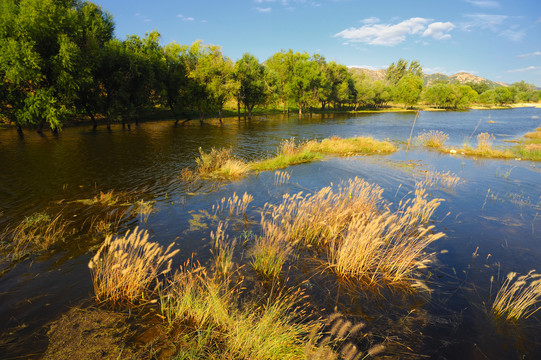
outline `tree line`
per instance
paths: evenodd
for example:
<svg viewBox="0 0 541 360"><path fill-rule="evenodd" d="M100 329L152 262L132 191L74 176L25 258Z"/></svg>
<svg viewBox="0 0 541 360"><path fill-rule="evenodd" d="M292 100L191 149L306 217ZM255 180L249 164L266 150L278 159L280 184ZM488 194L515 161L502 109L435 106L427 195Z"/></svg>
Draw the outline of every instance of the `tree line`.
<svg viewBox="0 0 541 360"><path fill-rule="evenodd" d="M151 31L142 38L134 34L123 40L114 38L114 23L111 15L92 2L71 0L3 0L0 5L0 116L3 121L14 124L22 135L23 128L33 128L41 132L47 127L54 131L59 131L68 119L81 114L90 119L96 128L101 118L109 128L112 122L130 123L146 109L168 109L177 122L195 117L202 121L207 115L218 116L221 122L225 105L235 104L239 116L251 117L255 107L263 105L278 107L285 112L295 109L300 115L316 110L356 110L360 108L380 108L390 102L401 103L407 108L421 101L434 106L450 109L463 109L478 101L490 104L505 104L516 101L539 101L539 93L532 85L522 82L509 87L490 89L478 84L465 85L439 82L424 87L422 67L417 61L400 60L388 67L384 80L376 81L343 65L326 61L322 55L281 50L262 63L248 52L235 62L223 55L220 47L199 42L184 46L175 42L161 46L158 31Z"/></svg>

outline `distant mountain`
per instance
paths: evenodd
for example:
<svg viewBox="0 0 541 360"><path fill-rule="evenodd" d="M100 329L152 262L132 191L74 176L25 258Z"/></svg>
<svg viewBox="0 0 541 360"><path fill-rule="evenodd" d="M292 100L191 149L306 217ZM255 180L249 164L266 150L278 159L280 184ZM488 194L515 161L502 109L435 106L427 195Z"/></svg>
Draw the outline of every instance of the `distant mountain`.
<svg viewBox="0 0 541 360"><path fill-rule="evenodd" d="M491 89L492 88L503 86L509 86L509 85L499 82L492 81L469 73L461 72L450 76L440 73L429 74L425 74L423 78L425 85L429 85L437 81L445 81L462 83L487 83ZM354 67L349 67L350 71L357 74L364 74L374 81L380 80L384 80L385 78L386 69L374 70L364 68Z"/></svg>

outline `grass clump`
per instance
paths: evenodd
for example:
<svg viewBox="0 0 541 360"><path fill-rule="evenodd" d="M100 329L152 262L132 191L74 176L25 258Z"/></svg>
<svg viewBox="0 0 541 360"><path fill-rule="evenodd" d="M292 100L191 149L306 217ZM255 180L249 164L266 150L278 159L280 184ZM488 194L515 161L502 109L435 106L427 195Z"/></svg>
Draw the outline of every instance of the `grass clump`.
<svg viewBox="0 0 541 360"><path fill-rule="evenodd" d="M161 292L160 301L161 311L170 326L171 332L176 334L184 345L179 350L178 357L189 359L211 358L238 359L304 359L306 339L312 325L300 323L295 320L298 314L296 306L300 298L298 293L279 296L259 306L250 303L240 307L236 291L229 288L226 283L209 276L204 268L185 266L176 273L168 287Z"/></svg>
<svg viewBox="0 0 541 360"><path fill-rule="evenodd" d="M35 251L42 251L47 250L56 244L65 240L71 233L69 228L70 222L65 220L60 213L53 217L46 213L35 213L20 222L19 224L12 228L6 228L0 235L2 239L2 244L7 252L6 260L16 261Z"/></svg>
<svg viewBox="0 0 541 360"><path fill-rule="evenodd" d="M502 286L498 292L492 306L492 313L498 318L502 318L508 321L517 321L521 319L527 319L540 309L539 304L541 301L541 274L535 273L535 270L531 270L528 274L520 276L514 272L508 274Z"/></svg>
<svg viewBox="0 0 541 360"><path fill-rule="evenodd" d="M425 188L418 187L413 198L401 203L397 211L393 213L386 211L380 214L374 212L362 217L354 217L350 223L342 238L337 238L329 249L329 265L331 269L341 276L367 280L368 284L373 285L382 280L389 284L395 284L404 283L413 279L412 273L416 269L423 266L427 258L424 250L433 242L443 237L443 233L431 233L433 226L424 227L440 203L439 199L428 200Z"/></svg>
<svg viewBox="0 0 541 360"><path fill-rule="evenodd" d="M344 139L334 136L329 139L324 139L320 142L313 140L297 144L294 138L283 141L278 148L277 155L273 157L257 162L252 163L251 169L255 171L264 171L280 169L292 165L310 162L322 159L325 154L332 154L345 156L354 154L387 153L396 151L396 147L390 143L385 141L380 141L366 137L357 137Z"/></svg>
<svg viewBox="0 0 541 360"><path fill-rule="evenodd" d="M235 157L232 153L232 148L226 148L218 149L212 148L208 153L199 148L200 157L196 159L196 173L203 177L218 178L236 178L244 176L249 170L249 166L243 161Z"/></svg>
<svg viewBox="0 0 541 360"><path fill-rule="evenodd" d="M284 242L307 248L326 251L327 255L326 263L329 269L344 278L363 280L374 285L380 281L390 284L403 284L413 279L413 273L427 261L425 250L430 244L444 236L442 233L432 234L433 226L426 226L442 199L429 200L425 188L421 185L417 186L411 198L400 202L394 212L390 210L391 205L382 199L382 189L356 177L339 186L337 190L330 187L325 188L314 194L305 196L301 192L294 195L285 194L281 204L267 207L262 223L263 237L261 248L277 248Z"/></svg>
<svg viewBox="0 0 541 360"><path fill-rule="evenodd" d="M170 269L171 259L179 250L171 251L174 242L164 250L158 243L148 241L149 235L147 231L136 228L131 232L129 231L123 236L116 237L108 236L100 248L88 264L92 277L95 295L98 301L108 302L114 305L129 303L134 303L145 298L151 290L149 286L157 280L159 275L167 273Z"/></svg>
<svg viewBox="0 0 541 360"><path fill-rule="evenodd" d="M430 132L426 132L417 136L415 139L416 142L421 144L426 147L435 148L442 148L449 137L448 135L441 131L433 130L428 131Z"/></svg>
<svg viewBox="0 0 541 360"><path fill-rule="evenodd" d="M274 279L279 277L284 264L292 250L285 240L284 238L285 234L277 225L271 222L267 222L263 216L261 223L263 235L256 238L251 251L251 265L255 272L264 279Z"/></svg>

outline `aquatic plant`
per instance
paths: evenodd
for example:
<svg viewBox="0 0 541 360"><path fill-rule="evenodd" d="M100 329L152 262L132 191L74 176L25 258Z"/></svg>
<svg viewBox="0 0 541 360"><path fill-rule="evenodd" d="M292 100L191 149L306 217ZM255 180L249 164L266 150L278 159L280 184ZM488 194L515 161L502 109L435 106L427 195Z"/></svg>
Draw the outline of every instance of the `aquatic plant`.
<svg viewBox="0 0 541 360"><path fill-rule="evenodd" d="M450 171L444 172L446 173L435 171L427 171L422 181L426 187L441 187L445 189L453 189L460 182L461 178L449 172Z"/></svg>
<svg viewBox="0 0 541 360"><path fill-rule="evenodd" d="M435 130L431 130L428 132L422 133L415 138L415 141L427 147L435 148L439 148L443 147L446 141L448 140L449 136L441 131Z"/></svg>
<svg viewBox="0 0 541 360"><path fill-rule="evenodd" d="M212 213L216 215L227 211L230 218L242 216L246 219L246 211L249 204L254 200L253 196L245 192L241 198L234 192L232 196L227 198L223 197L220 202L212 207Z"/></svg>
<svg viewBox="0 0 541 360"><path fill-rule="evenodd" d="M109 302L114 305L134 302L145 299L151 290L151 284L155 283L159 275L167 274L170 270L171 259L179 250L172 251L173 242L165 250L157 243L149 241L149 235L147 231L136 228L132 231L127 231L125 235L116 237L108 236L88 265L91 272L96 300L104 302Z"/></svg>
<svg viewBox="0 0 541 360"><path fill-rule="evenodd" d="M520 276L515 272L510 272L507 276L496 296L491 309L493 314L498 318L503 318L508 321L517 321L521 319L527 319L540 309L541 297L541 274L537 274L535 270L531 270L528 274Z"/></svg>
<svg viewBox="0 0 541 360"><path fill-rule="evenodd" d="M147 222L150 215L154 210L155 201L145 201L141 199L140 201L135 202L133 207L132 212L140 217L140 221L145 223Z"/></svg>
<svg viewBox="0 0 541 360"><path fill-rule="evenodd" d="M356 217L352 219L342 238L337 238L332 244L329 250L329 267L338 274L345 277L361 279L372 285L382 280L389 284L406 282L413 279L412 273L416 268L423 267L427 259L425 249L433 242L443 237L443 233L432 233L434 226L424 227L441 201L440 199L427 200L426 190L420 186L416 188L414 198L400 203L397 211L393 213L388 210L380 214L374 212L364 217Z"/></svg>
<svg viewBox="0 0 541 360"><path fill-rule="evenodd" d="M63 215L60 213L51 218L48 213L35 213L27 217L14 227L6 227L0 234L2 241L2 245L7 251L6 259L16 261L35 251L43 251L48 249L59 242L62 242L71 232L68 226L72 223L64 219Z"/></svg>
<svg viewBox="0 0 541 360"><path fill-rule="evenodd" d="M322 322L319 327L314 327L310 337L310 342L307 347L307 359L327 360L328 359L343 359L347 360L364 359L380 354L385 348L384 344L377 344L371 347L364 353L359 347L359 339L365 335L360 332L366 325L361 322L355 324L348 320L341 313L333 313Z"/></svg>
<svg viewBox="0 0 541 360"><path fill-rule="evenodd" d="M265 279L275 279L280 275L282 268L285 262L290 254L292 249L285 239L285 235L281 228L272 222L265 221L265 217L262 216L261 226L262 228L262 235L256 238L250 251L252 259L250 263L255 272Z"/></svg>
<svg viewBox="0 0 541 360"><path fill-rule="evenodd" d="M209 276L203 267L186 265L176 272L169 285L160 292L160 308L171 329L180 329L179 337L185 344L179 351L179 356L186 358L282 359L304 359L305 343L313 325L296 321L299 314L296 307L301 295L296 292L275 297L259 306L252 303L239 306L237 291L231 288L224 282ZM178 334L179 330L172 332Z"/></svg>
<svg viewBox="0 0 541 360"><path fill-rule="evenodd" d="M211 231L210 236L213 243L213 249L211 250L214 256L215 264L215 273L224 279L228 278L232 271L234 265L233 256L236 244L236 239L230 240L228 236L225 232L227 228L227 223L219 222L216 231Z"/></svg>
<svg viewBox="0 0 541 360"><path fill-rule="evenodd" d="M423 266L427 259L424 251L428 245L444 236L442 233L432 234L433 226L425 226L441 202L441 198L429 200L425 189L422 184L417 186L412 197L400 202L396 210L392 212L389 204L382 200L382 189L356 177L339 186L337 191L329 186L311 195L303 196L302 192L293 195L285 194L282 203L275 205L268 205L264 211L267 215L262 219L263 248L278 247L283 241L304 247L327 250L327 267L342 277L362 279L373 285L381 280L391 284L407 282L412 279L414 270Z"/></svg>
<svg viewBox="0 0 541 360"><path fill-rule="evenodd" d="M277 186L282 185L288 183L290 179L290 175L288 172L282 171L276 171L274 174L274 185Z"/></svg>

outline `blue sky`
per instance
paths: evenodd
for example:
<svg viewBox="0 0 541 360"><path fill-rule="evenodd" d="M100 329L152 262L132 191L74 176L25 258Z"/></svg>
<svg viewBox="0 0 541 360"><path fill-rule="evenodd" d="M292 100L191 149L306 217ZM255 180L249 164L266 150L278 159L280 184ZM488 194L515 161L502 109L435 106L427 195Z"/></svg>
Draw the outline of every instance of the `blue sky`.
<svg viewBox="0 0 541 360"><path fill-rule="evenodd" d="M116 26L115 35L122 39L129 34L143 35L149 30L158 30L163 44L173 41L183 44L190 44L197 40L221 46L225 55L236 61L247 51L263 61L281 49L320 54L326 58L348 66L357 66L375 69L384 68L401 58L420 61L426 73L441 72L448 75L464 71L496 81L511 83L522 80L541 86L541 0L297 0L241 0L235 1L213 0L130 0L94 0L113 15Z"/></svg>

